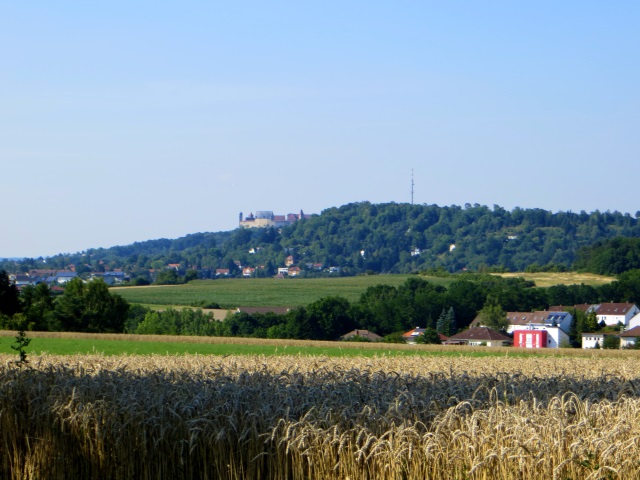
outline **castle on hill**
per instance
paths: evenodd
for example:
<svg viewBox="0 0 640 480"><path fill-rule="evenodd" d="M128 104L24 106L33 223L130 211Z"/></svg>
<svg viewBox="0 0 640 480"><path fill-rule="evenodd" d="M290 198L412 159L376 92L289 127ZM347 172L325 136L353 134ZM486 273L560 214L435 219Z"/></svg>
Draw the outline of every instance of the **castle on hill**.
<svg viewBox="0 0 640 480"><path fill-rule="evenodd" d="M256 211L256 214L251 213L243 219L243 213L240 211L239 218L239 226L245 228L259 228L274 227L279 228L291 225L301 219L307 219L312 216L305 214L301 209L299 214L291 213L284 215L276 215L271 211Z"/></svg>

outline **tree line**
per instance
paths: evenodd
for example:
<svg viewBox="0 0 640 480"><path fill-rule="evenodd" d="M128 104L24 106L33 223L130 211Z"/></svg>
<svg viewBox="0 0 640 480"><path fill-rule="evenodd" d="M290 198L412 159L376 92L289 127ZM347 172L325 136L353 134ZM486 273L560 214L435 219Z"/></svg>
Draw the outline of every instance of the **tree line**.
<svg viewBox="0 0 640 480"><path fill-rule="evenodd" d="M20 292L9 282L6 272L0 272L0 328L19 330L66 331L100 333L122 333L225 336L297 339L334 340L354 329L366 329L391 339L398 339L400 334L419 326L449 336L468 326L480 312L500 321L500 312L545 310L554 305L594 304L604 302L625 302L640 303L640 269L620 274L614 282L596 287L585 285L559 285L546 288L536 288L533 283L520 278L506 278L485 274L457 274L447 287L435 284L416 275L409 278L400 286L378 285L369 287L355 303L340 297L325 297L304 307L295 308L284 314L251 314L245 313L231 314L221 323L199 309L152 311L138 305L131 305L119 296L111 293L101 279L86 283L77 278L67 283L62 294L56 296L46 283L27 287ZM574 342L578 342L580 333L599 329L592 318L579 312L573 312L575 322L570 333Z"/></svg>
<svg viewBox="0 0 640 480"><path fill-rule="evenodd" d="M256 275L274 275L290 254L304 275L310 276L322 274L307 265L319 264L340 267L343 274L376 273L407 273L439 268L449 272L480 271L566 270L576 268L619 274L624 265L619 258L611 258L617 267L601 266L609 260L589 262L589 256L600 253L587 247L619 237L638 239L640 235L639 212L634 216L617 212L552 212L540 209L524 209L517 207L510 211L495 205L491 208L480 205L448 206L361 202L327 209L320 214L281 229L238 229L227 232L193 234L174 240L160 239L109 248L91 249L75 254L61 254L45 259L27 259L17 262L5 262L0 268L25 272L35 268L63 269L73 264L78 272L124 269L134 281L153 281L150 271L160 272L169 264L179 264L182 279L193 269L199 278L215 277L215 269L229 269L231 275L241 275L238 265L257 267ZM181 281L168 275L166 281Z"/></svg>

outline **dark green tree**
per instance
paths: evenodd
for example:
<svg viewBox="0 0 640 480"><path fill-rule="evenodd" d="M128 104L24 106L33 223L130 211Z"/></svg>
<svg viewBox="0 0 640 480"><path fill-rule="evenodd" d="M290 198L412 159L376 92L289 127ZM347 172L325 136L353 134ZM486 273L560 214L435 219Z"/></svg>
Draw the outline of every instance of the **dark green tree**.
<svg viewBox="0 0 640 480"><path fill-rule="evenodd" d="M595 310L590 310L586 315L585 322L583 328L585 329L581 333L591 332L595 332L599 330L599 326L597 316Z"/></svg>
<svg viewBox="0 0 640 480"><path fill-rule="evenodd" d="M602 348L605 349L619 349L620 347L620 337L619 337L615 335L605 335L603 341Z"/></svg>
<svg viewBox="0 0 640 480"><path fill-rule="evenodd" d="M568 334L569 338L569 342L572 348L579 348L581 345L581 335L578 330L578 319L574 314L571 321Z"/></svg>
<svg viewBox="0 0 640 480"><path fill-rule="evenodd" d="M441 341L437 331L432 328L426 328L423 333L416 338L416 343L421 344L441 344Z"/></svg>
<svg viewBox="0 0 640 480"><path fill-rule="evenodd" d="M3 269L0 273L0 314L11 316L21 311L19 297L19 292L16 286L10 282L8 275Z"/></svg>
<svg viewBox="0 0 640 480"><path fill-rule="evenodd" d="M349 301L342 297L325 297L308 305L306 310L308 321L316 335L312 338L320 340L335 340L340 336L355 328L355 323L349 314L350 306Z"/></svg>
<svg viewBox="0 0 640 480"><path fill-rule="evenodd" d="M54 313L54 301L50 287L46 283L42 282L35 286L26 286L21 293L21 300L23 304L23 310L28 330L44 331L56 329Z"/></svg>
<svg viewBox="0 0 640 480"><path fill-rule="evenodd" d="M164 269L159 272L158 273L154 282L155 284L162 285L175 285L180 283L180 278L176 270L172 268L168 269Z"/></svg>
<svg viewBox="0 0 640 480"><path fill-rule="evenodd" d="M98 333L122 333L127 318L129 304L119 296L110 294L107 285L101 280L93 281L86 284L79 278L75 278L66 284L63 295L57 299L55 310L55 317L64 331L72 331Z"/></svg>
<svg viewBox="0 0 640 480"><path fill-rule="evenodd" d="M483 307L478 314L481 324L490 328L497 330L505 330L509 326L506 313L502 308L495 297L489 295Z"/></svg>

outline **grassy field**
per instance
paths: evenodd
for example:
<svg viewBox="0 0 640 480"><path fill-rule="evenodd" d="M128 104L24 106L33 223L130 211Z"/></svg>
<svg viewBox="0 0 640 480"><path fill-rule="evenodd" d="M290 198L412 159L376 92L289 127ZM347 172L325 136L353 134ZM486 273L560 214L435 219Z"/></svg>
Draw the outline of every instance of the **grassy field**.
<svg viewBox="0 0 640 480"><path fill-rule="evenodd" d="M539 358L500 356L479 359L468 356L449 357L391 356L339 358L295 355L163 356L44 355L33 359L28 369L14 365L12 356L0 355L0 477L10 479L70 478L274 479L341 479L384 480L463 479L474 480L623 479L640 478L640 465L637 454L640 444L640 364L636 355L608 359L594 353L589 357Z"/></svg>
<svg viewBox="0 0 640 480"><path fill-rule="evenodd" d="M557 285L564 285L583 284L595 286L611 283L616 278L588 273L566 272L541 272L539 273L507 273L495 274L505 278L521 277L527 280L535 282L536 286L541 287L547 287Z"/></svg>
<svg viewBox="0 0 640 480"><path fill-rule="evenodd" d="M343 342L260 339L233 337L207 337L107 334L27 332L31 341L26 350L31 357L44 354L65 355L85 354L120 355L186 355L190 354L205 355L263 355L267 356L282 355L327 356L331 357L358 356L372 357L381 355L386 356L429 355L456 356L464 355L477 356L487 356L504 355L505 351L491 350L484 348L468 348L464 349L424 345L384 344ZM17 332L9 331L0 331L0 354L17 354L11 347Z"/></svg>
<svg viewBox="0 0 640 480"><path fill-rule="evenodd" d="M152 335L109 334L95 334L64 332L26 332L31 341L26 350L30 357L46 354L59 355L98 354L110 356L125 355L213 355L221 356L236 355L255 355L274 356L291 355L340 357L411 356L472 357L604 357L633 357L640 358L640 351L561 349L516 349L512 347L496 348L460 346L421 345L375 343L345 342L220 337ZM17 354L11 347L15 342L16 331L0 331L0 354Z"/></svg>
<svg viewBox="0 0 640 480"><path fill-rule="evenodd" d="M399 286L412 276L406 275L372 275L365 276L307 279L226 279L193 281L188 284L172 286L114 287L109 289L131 303L141 304L156 310L171 307L194 306L216 302L224 309L231 309L239 307L288 307L305 306L325 296L342 296L354 303L368 287L381 284ZM560 284L578 284L599 285L611 282L614 278L590 274L570 273L513 273L499 274L504 277L521 277L535 282L537 286L542 287ZM433 283L446 286L460 277L423 277Z"/></svg>
<svg viewBox="0 0 640 480"><path fill-rule="evenodd" d="M275 307L288 307L305 306L323 297L339 295L346 298L351 302L355 302L368 287L383 284L398 286L405 282L409 275L377 275L375 276L365 276L307 279L299 278L293 279L256 279L248 278L193 281L185 285L169 286L119 287L109 289L131 303L159 306L188 305L197 305L202 302L210 303L215 302L225 308L270 306ZM436 283L446 285L452 282L451 278L429 278L428 280Z"/></svg>

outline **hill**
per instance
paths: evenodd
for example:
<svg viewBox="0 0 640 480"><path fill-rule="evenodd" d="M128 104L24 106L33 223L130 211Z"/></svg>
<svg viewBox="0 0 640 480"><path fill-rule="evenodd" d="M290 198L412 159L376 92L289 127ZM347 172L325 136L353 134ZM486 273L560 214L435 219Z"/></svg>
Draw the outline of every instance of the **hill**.
<svg viewBox="0 0 640 480"><path fill-rule="evenodd" d="M239 266L256 268L252 276L273 276L288 257L304 276L324 275L328 266L344 275L364 273L406 273L435 269L450 271L509 271L566 270L571 268L580 249L616 237L640 237L640 226L636 217L618 212L552 212L540 209L514 209L509 211L497 206L491 208L479 205L451 206L396 204L375 204L360 202L329 209L284 228L240 228L229 232L197 233L173 240L161 239L104 249L92 249L73 255L58 255L47 259L46 268L65 268L72 263L79 273L100 270L123 269L134 278L148 278L150 269L160 271L170 264L182 275L190 269L197 269L199 278L215 278L216 269L228 269L231 276L242 276ZM18 263L18 269L23 271L43 266L41 259L26 259Z"/></svg>

